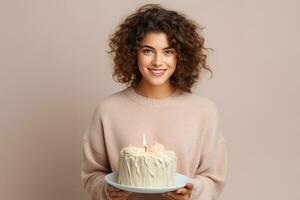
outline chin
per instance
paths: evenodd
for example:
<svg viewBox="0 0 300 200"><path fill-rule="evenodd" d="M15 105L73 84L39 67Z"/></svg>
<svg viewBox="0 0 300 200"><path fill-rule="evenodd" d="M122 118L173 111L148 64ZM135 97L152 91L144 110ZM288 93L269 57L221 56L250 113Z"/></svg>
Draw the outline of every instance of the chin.
<svg viewBox="0 0 300 200"><path fill-rule="evenodd" d="M157 86L162 86L168 83L166 82L168 81L160 80L150 80L152 81L147 81L149 85L159 87Z"/></svg>

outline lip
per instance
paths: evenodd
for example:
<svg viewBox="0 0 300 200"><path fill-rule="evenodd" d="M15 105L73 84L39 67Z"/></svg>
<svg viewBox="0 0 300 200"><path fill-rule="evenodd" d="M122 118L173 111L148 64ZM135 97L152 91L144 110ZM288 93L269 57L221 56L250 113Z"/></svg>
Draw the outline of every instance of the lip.
<svg viewBox="0 0 300 200"><path fill-rule="evenodd" d="M149 70L166 70L168 69L163 69L151 68L146 68Z"/></svg>
<svg viewBox="0 0 300 200"><path fill-rule="evenodd" d="M164 75L164 74L167 69L157 69L155 68L151 69L153 68L148 68L149 72L150 70L151 75L158 77Z"/></svg>

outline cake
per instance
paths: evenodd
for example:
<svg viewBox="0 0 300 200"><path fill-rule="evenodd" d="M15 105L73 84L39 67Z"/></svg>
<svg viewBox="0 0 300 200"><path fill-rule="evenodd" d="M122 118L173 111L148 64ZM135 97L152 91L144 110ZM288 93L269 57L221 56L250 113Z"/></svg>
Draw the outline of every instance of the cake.
<svg viewBox="0 0 300 200"><path fill-rule="evenodd" d="M175 176L177 168L177 159L175 153L172 151L165 150L164 145L156 143L151 149L147 150L143 148L135 147L130 145L126 147L121 150L119 160L119 164L118 183L124 185L138 187L166 187L175 185Z"/></svg>

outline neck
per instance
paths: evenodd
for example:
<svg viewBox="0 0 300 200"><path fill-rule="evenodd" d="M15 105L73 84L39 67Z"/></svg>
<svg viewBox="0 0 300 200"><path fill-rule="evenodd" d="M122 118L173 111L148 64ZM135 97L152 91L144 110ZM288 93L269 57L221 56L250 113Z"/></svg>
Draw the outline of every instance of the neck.
<svg viewBox="0 0 300 200"><path fill-rule="evenodd" d="M155 99L160 99L165 98L169 96L173 93L175 89L174 86L173 87L169 81L168 83L158 86L156 86L147 84L142 80L135 89L136 93L137 93L143 96Z"/></svg>

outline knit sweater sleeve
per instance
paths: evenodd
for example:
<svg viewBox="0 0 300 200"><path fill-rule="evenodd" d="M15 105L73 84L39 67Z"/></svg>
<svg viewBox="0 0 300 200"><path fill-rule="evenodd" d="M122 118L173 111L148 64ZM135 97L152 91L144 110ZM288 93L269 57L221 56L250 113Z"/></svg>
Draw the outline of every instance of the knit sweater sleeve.
<svg viewBox="0 0 300 200"><path fill-rule="evenodd" d="M91 121L89 125L84 134L82 141L82 153L81 176L81 182L84 190L88 192L92 200L108 200L110 199L107 193L107 184L104 179L104 176L111 172L110 167L106 149L101 119L99 105L95 110Z"/></svg>
<svg viewBox="0 0 300 200"><path fill-rule="evenodd" d="M205 138L203 145L204 152L201 155L200 161L198 167L194 176L191 181L194 185L193 190L189 199L192 200L216 200L223 189L225 185L225 181L227 173L227 154L226 143L221 129L218 122L218 114L215 106L211 116L208 120Z"/></svg>

